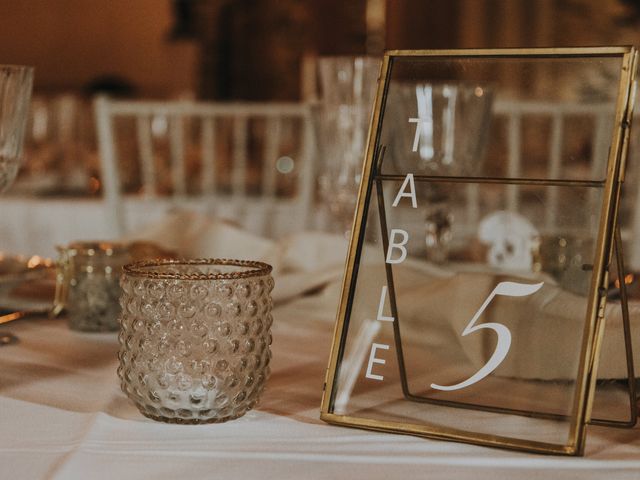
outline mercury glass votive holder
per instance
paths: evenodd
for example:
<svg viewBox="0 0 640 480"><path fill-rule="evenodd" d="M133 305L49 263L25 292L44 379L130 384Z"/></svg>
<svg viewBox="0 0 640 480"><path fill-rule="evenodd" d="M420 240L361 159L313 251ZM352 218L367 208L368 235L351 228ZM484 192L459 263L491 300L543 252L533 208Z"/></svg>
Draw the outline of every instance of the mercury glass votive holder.
<svg viewBox="0 0 640 480"><path fill-rule="evenodd" d="M255 406L263 391L270 372L272 309L271 292L274 286L270 265L253 261L217 259L196 260L159 260L139 262L125 266L121 282L120 348L118 373L122 389L144 415L158 421L189 424L223 422L240 417Z"/></svg>
<svg viewBox="0 0 640 480"><path fill-rule="evenodd" d="M56 292L53 311L54 316L66 309L70 329L93 332L118 331L118 324L120 287L119 283L122 267L131 261L131 255L126 245L112 242L75 242L65 247L58 247L59 257L57 264Z"/></svg>

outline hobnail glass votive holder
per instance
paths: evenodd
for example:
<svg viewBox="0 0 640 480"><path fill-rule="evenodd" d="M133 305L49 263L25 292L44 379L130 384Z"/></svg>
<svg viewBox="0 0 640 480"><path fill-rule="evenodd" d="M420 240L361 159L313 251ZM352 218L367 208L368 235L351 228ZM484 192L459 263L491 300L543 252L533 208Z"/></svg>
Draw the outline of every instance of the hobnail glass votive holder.
<svg viewBox="0 0 640 480"><path fill-rule="evenodd" d="M272 309L271 291L274 285L270 266L262 262L219 259L196 260L159 260L138 262L125 266L121 282L122 290L119 340L120 344L118 373L122 389L144 415L158 421L189 424L223 422L240 417L256 405L270 373Z"/></svg>

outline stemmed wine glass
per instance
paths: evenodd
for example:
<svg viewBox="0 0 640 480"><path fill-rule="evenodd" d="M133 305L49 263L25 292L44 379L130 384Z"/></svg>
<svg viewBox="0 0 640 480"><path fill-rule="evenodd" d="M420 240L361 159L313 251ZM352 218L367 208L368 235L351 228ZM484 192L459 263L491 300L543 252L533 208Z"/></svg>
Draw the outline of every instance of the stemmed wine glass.
<svg viewBox="0 0 640 480"><path fill-rule="evenodd" d="M24 66L0 65L0 193L5 192L15 180L22 159L23 145L28 115L33 79L33 67ZM0 333L0 345L11 343L15 341L16 337L8 332Z"/></svg>

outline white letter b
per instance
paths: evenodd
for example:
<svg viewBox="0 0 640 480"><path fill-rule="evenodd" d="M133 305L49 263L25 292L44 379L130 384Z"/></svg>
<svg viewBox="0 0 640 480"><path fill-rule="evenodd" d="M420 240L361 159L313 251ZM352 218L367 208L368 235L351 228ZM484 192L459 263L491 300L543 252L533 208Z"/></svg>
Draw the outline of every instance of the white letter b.
<svg viewBox="0 0 640 480"><path fill-rule="evenodd" d="M391 264L397 264L402 263L405 259L407 255L407 250L405 246L409 239L409 235L405 230L399 229L392 229L389 240L389 245L386 258L386 263ZM394 249L399 249L401 252L400 257L396 259L392 259L392 253ZM400 241L398 243L395 239L396 235L400 235L404 238Z"/></svg>

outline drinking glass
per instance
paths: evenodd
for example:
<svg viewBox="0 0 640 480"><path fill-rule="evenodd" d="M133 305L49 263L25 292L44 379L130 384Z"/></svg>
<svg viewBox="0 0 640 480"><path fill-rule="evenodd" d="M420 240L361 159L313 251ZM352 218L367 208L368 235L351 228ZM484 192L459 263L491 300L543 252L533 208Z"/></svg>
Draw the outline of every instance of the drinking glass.
<svg viewBox="0 0 640 480"><path fill-rule="evenodd" d="M121 283L123 291L120 302L122 306L118 373L122 389L144 415L159 421L190 424L228 421L242 416L256 404L269 376L272 301L270 293L274 285L269 264L251 261L206 259L202 260L155 260L125 265Z"/></svg>
<svg viewBox="0 0 640 480"><path fill-rule="evenodd" d="M75 330L99 332L119 330L118 317L120 310L118 302L120 294L119 281L123 265L131 261L131 253L127 245L109 242L75 242L65 247L58 247L59 255L55 297L53 314L58 314L62 309L66 309L70 328Z"/></svg>
<svg viewBox="0 0 640 480"><path fill-rule="evenodd" d="M328 56L318 59L318 67L320 94L321 102L325 104L340 105L368 105L371 109L374 99L381 60L374 57L352 56Z"/></svg>
<svg viewBox="0 0 640 480"><path fill-rule="evenodd" d="M393 149L393 162L398 172L437 176L470 176L480 171L485 154L490 124L493 95L491 90L479 85L456 83L404 83L390 90L388 104L396 108L390 112L397 126L390 143ZM425 240L428 259L436 263L447 261L455 213L451 210L449 189L441 184L425 183L416 192L425 207Z"/></svg>
<svg viewBox="0 0 640 480"><path fill-rule="evenodd" d="M313 111L313 120L320 160L319 177L319 191L321 199L328 209L333 224L332 229L345 233L349 231L352 221L365 151L369 124L375 93L380 63L379 59L371 57L345 57L327 57L319 59L318 66L320 85L320 101Z"/></svg>
<svg viewBox="0 0 640 480"><path fill-rule="evenodd" d="M0 70L0 193L5 192L13 182L16 177L22 157L23 143L28 115L33 79L33 67L1 65Z"/></svg>
<svg viewBox="0 0 640 480"><path fill-rule="evenodd" d="M349 232L356 202L366 144L370 110L369 105L337 105L327 104L314 107L314 127L318 141L318 148L321 154L321 164L318 180L319 193L329 213L333 224L331 229L341 232Z"/></svg>
<svg viewBox="0 0 640 480"><path fill-rule="evenodd" d="M0 194L6 191L15 179L21 162L23 145L33 81L33 68L25 66L0 65ZM1 332L0 337L0 345L8 345L17 341L17 337L9 332Z"/></svg>

